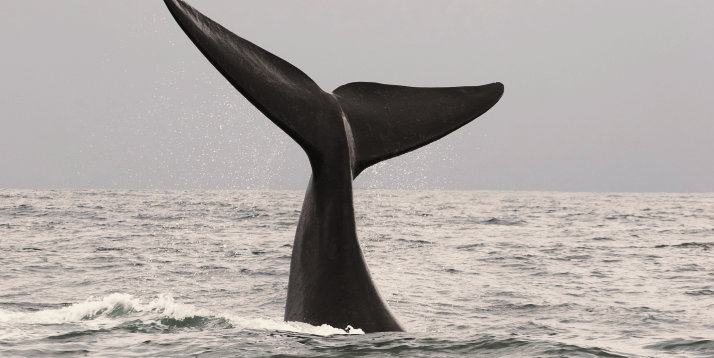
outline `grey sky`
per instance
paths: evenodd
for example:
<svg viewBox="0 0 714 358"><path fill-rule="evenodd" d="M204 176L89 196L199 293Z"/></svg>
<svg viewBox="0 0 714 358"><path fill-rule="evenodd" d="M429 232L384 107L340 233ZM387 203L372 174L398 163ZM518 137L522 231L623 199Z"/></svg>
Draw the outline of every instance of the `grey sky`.
<svg viewBox="0 0 714 358"><path fill-rule="evenodd" d="M354 80L418 86L475 85L501 81L507 88L501 103L473 123L431 145L381 165L358 178L358 187L552 190L581 191L714 191L714 45L714 1L355 1L245 2L222 0L192 0L192 5L233 31L298 66L327 91ZM0 188L226 188L304 188L309 176L309 163L299 147L241 97L200 54L167 12L162 1L44 0L1 0L0 11Z"/></svg>

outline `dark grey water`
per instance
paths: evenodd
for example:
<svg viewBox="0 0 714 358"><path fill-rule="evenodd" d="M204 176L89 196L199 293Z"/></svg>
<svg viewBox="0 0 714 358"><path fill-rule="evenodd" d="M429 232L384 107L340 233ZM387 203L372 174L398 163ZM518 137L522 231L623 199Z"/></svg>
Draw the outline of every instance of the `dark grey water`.
<svg viewBox="0 0 714 358"><path fill-rule="evenodd" d="M605 194L517 192L362 191L355 192L359 233L368 264L380 291L409 332L346 335L343 329L282 322L292 241L303 193L290 191L33 191L1 190L0 199L0 357L64 355L115 356L403 356L407 357L486 356L593 357L714 356L714 194Z"/></svg>

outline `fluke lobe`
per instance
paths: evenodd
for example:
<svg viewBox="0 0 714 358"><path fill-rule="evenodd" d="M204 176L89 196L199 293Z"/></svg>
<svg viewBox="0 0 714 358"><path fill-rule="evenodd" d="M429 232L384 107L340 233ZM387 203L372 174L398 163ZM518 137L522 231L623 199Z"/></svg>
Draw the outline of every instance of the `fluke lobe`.
<svg viewBox="0 0 714 358"><path fill-rule="evenodd" d="M371 165L413 150L437 140L480 116L498 102L505 90L501 83L476 86L437 88L419 88L363 82L350 83L339 87L330 93L324 91L300 70L278 57L229 31L180 0L164 0L170 12L194 44L237 90L304 149L312 168L312 175L306 193L294 241L285 312L285 321L299 321L315 325L328 324L342 329L350 325L368 332L401 331L401 327L379 295L367 268L356 234L352 189L353 179Z"/></svg>

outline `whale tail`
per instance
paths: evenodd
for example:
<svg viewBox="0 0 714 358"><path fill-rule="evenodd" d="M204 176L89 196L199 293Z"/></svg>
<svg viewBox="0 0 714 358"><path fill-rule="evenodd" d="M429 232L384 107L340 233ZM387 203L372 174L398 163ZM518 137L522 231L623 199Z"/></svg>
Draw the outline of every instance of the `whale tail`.
<svg viewBox="0 0 714 358"><path fill-rule="evenodd" d="M495 105L502 96L505 87L500 83L477 86L439 88L420 88L362 82L350 83L335 89L333 95L324 91L302 71L280 58L231 32L180 0L164 0L169 10L183 30L205 56L227 79L241 93L256 107L300 145L311 158L329 149L324 144L323 130L318 131L314 128L331 125L330 117L343 112L350 126L354 141L355 162L352 169L354 177L373 164L413 150L437 140L473 120Z"/></svg>
<svg viewBox="0 0 714 358"><path fill-rule="evenodd" d="M503 85L496 83L482 86L439 88L419 88L360 82L346 84L327 94L304 73L287 62L250 42L237 36L180 0L165 0L170 11L191 40L232 85L273 122L290 136L306 151L313 169L298 223L293 248L284 319L340 327L351 324L367 332L398 331L402 329L378 293L370 277L357 237L352 194L352 179L370 165L415 149L443 137L484 113L498 101L503 93Z"/></svg>

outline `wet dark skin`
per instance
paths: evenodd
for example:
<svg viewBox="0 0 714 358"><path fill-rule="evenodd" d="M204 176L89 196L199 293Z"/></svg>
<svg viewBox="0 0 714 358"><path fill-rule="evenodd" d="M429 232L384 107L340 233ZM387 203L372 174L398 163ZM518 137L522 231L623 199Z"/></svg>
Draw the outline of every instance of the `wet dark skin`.
<svg viewBox="0 0 714 358"><path fill-rule="evenodd" d="M180 26L199 49L236 89L305 150L312 168L312 174L306 193L294 241L284 320L304 322L315 325L328 324L336 328L356 327L366 332L399 331L403 330L376 289L364 259L356 233L352 188L354 178L371 165L426 145L452 132L484 113L498 102L505 90L501 83L476 86L420 88L361 82L346 84L329 93L324 91L299 69L265 50L229 31L180 0L165 0L166 5Z"/></svg>

